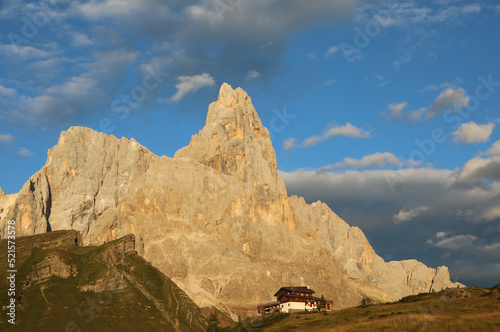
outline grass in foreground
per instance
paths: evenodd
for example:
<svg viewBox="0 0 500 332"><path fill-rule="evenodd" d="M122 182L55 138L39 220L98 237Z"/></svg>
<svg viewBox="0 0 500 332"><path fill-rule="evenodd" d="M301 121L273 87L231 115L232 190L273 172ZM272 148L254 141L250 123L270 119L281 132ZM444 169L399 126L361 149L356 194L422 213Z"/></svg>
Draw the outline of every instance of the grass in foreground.
<svg viewBox="0 0 500 332"><path fill-rule="evenodd" d="M459 289L449 289L434 293L425 293L406 297L397 302L384 304L362 306L326 313L293 314L274 321L268 326L261 327L246 325L231 329L234 331L500 331L500 284L489 289L485 288L471 287Z"/></svg>

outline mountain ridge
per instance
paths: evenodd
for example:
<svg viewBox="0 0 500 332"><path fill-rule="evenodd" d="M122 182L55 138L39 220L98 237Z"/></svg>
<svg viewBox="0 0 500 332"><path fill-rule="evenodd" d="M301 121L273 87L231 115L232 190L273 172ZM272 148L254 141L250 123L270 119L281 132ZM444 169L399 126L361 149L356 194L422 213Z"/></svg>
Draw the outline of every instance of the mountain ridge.
<svg viewBox="0 0 500 332"><path fill-rule="evenodd" d="M415 260L386 262L376 254L359 228L350 226L321 201L308 205L303 198L287 195L285 184L277 172L277 161L268 130L263 126L246 92L224 83L221 87L218 100L210 104L205 127L193 136L189 145L178 150L173 158L155 155L134 140L120 139L82 127L73 127L62 133L57 145L49 150L46 165L28 180L18 194L0 196L0 236L5 237L5 220L14 219L19 223L19 235L30 235L58 229L74 229L81 232L84 244L98 245L130 233L135 235L137 252L173 280L201 307L213 305L235 318L238 313L251 313L256 304L270 299L275 290L285 284L309 284L320 293L334 300L337 308L356 305L366 296L382 303L409 295L460 286L450 281L447 267L430 268Z"/></svg>

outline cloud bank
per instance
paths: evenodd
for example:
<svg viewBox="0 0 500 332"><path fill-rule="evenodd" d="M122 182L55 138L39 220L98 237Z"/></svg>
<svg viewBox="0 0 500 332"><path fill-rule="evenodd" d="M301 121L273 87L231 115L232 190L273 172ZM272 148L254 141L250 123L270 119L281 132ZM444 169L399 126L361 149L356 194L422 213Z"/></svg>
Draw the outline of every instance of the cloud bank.
<svg viewBox="0 0 500 332"><path fill-rule="evenodd" d="M361 170L357 167L375 165L385 167L394 167L398 161L389 153L372 154L356 160L346 159L337 165L348 167L347 169L337 169L331 166L314 170L300 170L280 173L286 183L288 193L302 196L310 203L320 200L326 203L338 214L350 224L361 227L378 253L387 259L406 259L410 257L427 257L424 263L436 266L444 264L450 266L453 275L458 276L460 281L471 283L481 279L472 274L473 266L487 266L498 263L498 257L484 254L487 249L500 247L500 141L496 141L482 156L475 157L466 162L461 168L455 170L439 169L429 167L370 169ZM497 283L500 276L500 270L489 275L488 283ZM452 250L460 253L456 255L448 255L446 250ZM457 227L468 232L456 234ZM468 269L458 267L468 266Z"/></svg>

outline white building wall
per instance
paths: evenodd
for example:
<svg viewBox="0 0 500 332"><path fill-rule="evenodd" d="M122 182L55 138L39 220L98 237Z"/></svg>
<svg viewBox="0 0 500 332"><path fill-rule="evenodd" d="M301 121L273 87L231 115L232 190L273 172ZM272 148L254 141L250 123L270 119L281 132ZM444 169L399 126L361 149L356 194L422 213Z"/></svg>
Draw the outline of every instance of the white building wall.
<svg viewBox="0 0 500 332"><path fill-rule="evenodd" d="M310 304L306 306L304 302L285 302L280 305L282 310L282 312L284 312L288 313L290 309L294 310L309 311L314 310L317 308L315 304L310 305Z"/></svg>

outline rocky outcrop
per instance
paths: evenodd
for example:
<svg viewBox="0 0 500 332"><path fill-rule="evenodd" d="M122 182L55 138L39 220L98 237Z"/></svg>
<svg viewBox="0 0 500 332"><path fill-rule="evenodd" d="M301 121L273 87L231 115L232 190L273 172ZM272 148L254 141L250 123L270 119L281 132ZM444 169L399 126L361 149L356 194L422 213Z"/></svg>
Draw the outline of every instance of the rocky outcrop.
<svg viewBox="0 0 500 332"><path fill-rule="evenodd" d="M38 172L28 180L18 194L14 197L10 197L6 199L4 194L2 201L6 201L5 207L3 207L2 220L10 220L12 219L16 221L16 234L21 235L30 235L37 234L51 230L50 224L48 220L50 215L52 200L50 189L47 176L44 172ZM7 223L2 222L2 232L6 232Z"/></svg>
<svg viewBox="0 0 500 332"><path fill-rule="evenodd" d="M430 286L429 292L435 292L439 291L443 289L443 285L445 285L449 284L450 278L448 267L445 266L441 266L436 269L436 273L433 278L431 288ZM459 282L455 282L448 286L450 288L462 288L467 287Z"/></svg>
<svg viewBox="0 0 500 332"><path fill-rule="evenodd" d="M54 276L65 279L71 276L76 276L77 274L76 267L68 263L58 252L54 252L49 254L43 258L43 260L35 264L32 268L30 272L26 277L24 287L29 287L37 283L43 282Z"/></svg>
<svg viewBox="0 0 500 332"><path fill-rule="evenodd" d="M14 194L8 195L1 191L0 194L0 233L1 235L5 234L6 221L8 221L7 217L7 213L11 212L13 208L18 194Z"/></svg>
<svg viewBox="0 0 500 332"><path fill-rule="evenodd" d="M37 235L16 238L16 323L8 330L21 331L85 331L89 330L106 331L128 331L140 321L142 331L206 331L207 319L200 308L195 305L191 299L168 278L134 252L135 238L131 234L99 246L78 246L80 235L75 231L54 231ZM0 252L0 270L4 279L10 274L7 258L7 250ZM7 330L7 320L0 322L0 330ZM7 240L1 239L0 246L7 248ZM1 311L5 315L8 309L5 304Z"/></svg>
<svg viewBox="0 0 500 332"><path fill-rule="evenodd" d="M252 312L257 303L272 300L272 294L283 285L309 284L320 294L333 299L336 307L354 306L366 296L378 301L392 301L411 294L457 286L450 282L448 270L444 267L434 269L414 260L386 262L376 254L359 228L350 226L333 212L326 204L319 202L308 205L302 197L288 197L284 183L278 174L275 153L267 130L262 124L247 94L239 88L234 90L227 84L223 84L217 101L210 105L205 126L198 134L193 136L189 145L179 150L173 158L156 156L133 140L119 139L84 128L74 127L62 133L58 145L49 151L46 165L31 178L20 193L5 204L6 213L0 221L3 225L8 218L22 220L22 235L58 229L74 229L81 232L84 244L100 244L130 233L135 235L135 247L138 253L171 278L200 306L213 306L232 314Z"/></svg>

